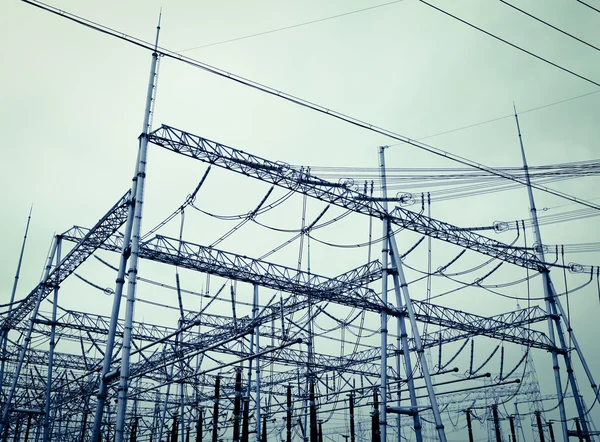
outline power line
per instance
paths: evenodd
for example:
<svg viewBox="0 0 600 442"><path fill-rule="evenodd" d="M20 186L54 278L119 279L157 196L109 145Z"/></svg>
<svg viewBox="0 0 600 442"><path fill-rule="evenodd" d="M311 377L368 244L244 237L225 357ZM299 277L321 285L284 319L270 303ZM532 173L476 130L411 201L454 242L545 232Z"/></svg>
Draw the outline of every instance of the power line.
<svg viewBox="0 0 600 442"><path fill-rule="evenodd" d="M424 0L418 0L422 3L458 21L506 44L516 49L555 67L559 69L583 80L600 87L600 83L597 82L549 60L534 53L498 36L475 25L434 5L431 4Z"/></svg>
<svg viewBox="0 0 600 442"><path fill-rule="evenodd" d="M514 9L547 26L563 34L596 50L600 51L600 48L597 47L569 33L541 19L513 5L504 0L498 0L502 3Z"/></svg>
<svg viewBox="0 0 600 442"><path fill-rule="evenodd" d="M504 116L491 119L476 123L445 131L422 137L417 138L417 140L422 140L439 136L451 133L458 131L463 130L498 121L509 118L514 118L514 114L509 114ZM560 104L588 96L596 94L600 92L600 89L595 91L591 92L550 103L549 103L532 108L521 111L518 113L523 114L539 110Z"/></svg>
<svg viewBox="0 0 600 442"><path fill-rule="evenodd" d="M67 12L36 0L22 0L27 3L97 31L114 37L169 58L180 61L218 76L284 100L342 121L415 147L421 150L476 169L522 184L527 185L523 179L458 155L443 150L357 118L334 110L310 101L238 75L165 48L158 47L154 44ZM590 202L560 191L536 184L531 184L531 188L595 209L600 211L600 206Z"/></svg>
<svg viewBox="0 0 600 442"><path fill-rule="evenodd" d="M365 11L387 6L403 1L405 0L395 0L390 2L389 2L364 8L330 16L305 22L283 27L239 37L221 41L198 46L178 51L179 52L185 52L198 49L219 45L242 40L269 34L300 27L325 21L350 15Z"/></svg>
<svg viewBox="0 0 600 442"><path fill-rule="evenodd" d="M576 1L585 6L595 11L600 13L600 10L596 8L581 0L576 0Z"/></svg>

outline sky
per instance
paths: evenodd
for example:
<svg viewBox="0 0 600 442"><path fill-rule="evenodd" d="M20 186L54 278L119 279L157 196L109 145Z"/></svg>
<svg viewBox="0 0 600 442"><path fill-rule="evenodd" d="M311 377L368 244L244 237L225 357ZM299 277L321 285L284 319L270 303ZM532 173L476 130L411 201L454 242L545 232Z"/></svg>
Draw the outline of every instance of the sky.
<svg viewBox="0 0 600 442"><path fill-rule="evenodd" d="M513 109L516 105L529 164L534 166L598 159L600 87L504 44L416 0L378 3L373 1L235 2L178 1L81 2L52 0L51 5L138 38L152 42L159 12L162 6L160 45L211 65L491 167L519 166L521 162ZM24 296L38 281L52 236L74 225L92 226L130 186L142 123L151 54L146 51L21 2L9 2L0 17L0 52L4 61L0 76L0 176L3 235L0 260L0 300L8 302L27 216L33 204L32 219L17 298ZM387 167L458 167L453 163L392 139L315 112L170 59L161 60L153 127L165 123L272 160L313 167L378 167L377 146L386 145ZM600 82L600 55L597 50L567 37L497 1L464 0L460 2L431 2L459 17L593 81ZM146 231L178 207L197 183L206 166L150 146L144 227ZM529 218L525 187L497 194L439 202L432 206L432 216L459 226L478 226ZM599 46L600 14L574 0L514 1L515 5L593 45ZM268 189L217 171L201 202L205 210L223 214L248 213ZM570 298L571 323L595 373L600 365L595 344L598 334L599 294L593 283ZM546 245L600 242L596 217L541 227ZM251 229L218 247L257 257L282 238L274 234L266 238ZM220 224L190 214L185 230L191 241L209 245L227 229ZM589 177L548 184L552 188L598 204L598 177ZM363 261L323 253L313 243L314 269L332 277ZM455 297L439 301L450 307L495 314L515 309L514 301L473 302L472 298ZM344 220L322 235L332 240L365 241L366 222L362 218L355 224ZM544 215L581 208L571 202L536 191L536 202ZM300 224L301 202L297 200L289 210L269 220L283 228ZM598 266L598 252L568 256L566 261ZM439 247L433 262L440 266L456 250ZM72 308L83 308L76 288L63 301ZM284 264L295 268L297 251L276 257ZM552 376L538 374L547 394L552 393ZM585 276L567 274L569 287L585 283ZM397 237L403 250L419 237L408 235ZM108 314L108 303L89 301L100 313ZM314 218L323 206L309 206L308 218ZM176 237L179 225L169 225L166 233ZM563 286L563 273L558 270L555 284ZM550 373L548 356L540 364ZM423 268L422 258L412 263Z"/></svg>

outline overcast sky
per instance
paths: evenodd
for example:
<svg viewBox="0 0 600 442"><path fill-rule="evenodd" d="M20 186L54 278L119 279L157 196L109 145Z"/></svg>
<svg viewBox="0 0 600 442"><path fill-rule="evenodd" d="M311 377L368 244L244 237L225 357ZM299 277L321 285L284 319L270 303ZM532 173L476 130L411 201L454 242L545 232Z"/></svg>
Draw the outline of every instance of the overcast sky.
<svg viewBox="0 0 600 442"><path fill-rule="evenodd" d="M158 12L163 7L161 46L322 105L489 166L520 166L521 158L511 106L516 103L530 166L597 159L600 152L600 88L483 34L415 0L407 0L280 31L237 39L375 6L386 2L364 1L243 2L171 1L86 2L52 0L52 5L139 38L153 41ZM141 127L150 60L150 53L18 1L5 4L0 17L0 45L3 67L0 71L0 174L3 238L1 242L0 290L2 302L8 301L27 215L33 203L33 215L18 297L24 296L37 283L53 233L65 231L74 224L92 226L130 186ZM154 127L166 123L269 159L310 166L377 167L377 146L395 144L386 151L388 167L456 167L455 163L445 161L381 135L363 130L172 60L161 61ZM434 2L458 16L596 82L600 82L600 52L556 32L497 1ZM144 226L150 228L182 202L205 169L150 147L148 183L149 202ZM445 202L432 206L433 216L460 226L488 225L497 220L512 221L529 217L525 188L489 197ZM600 14L573 0L528 1L514 0L514 4L596 46L600 46ZM600 358L597 353L599 294L594 283L571 298L573 325L595 373L600 373ZM600 242L597 217L541 228L545 244ZM243 213L251 209L240 203L252 191L225 179L206 202L221 213ZM550 184L554 188L598 203L599 178L587 178ZM536 193L538 207L549 213L580 208L553 196ZM570 261L600 265L597 252L566 257ZM221 231L197 233L194 241L212 241ZM585 282L585 277L567 275L572 286ZM322 273L334 275L340 272L323 264ZM263 251L249 249L244 253L258 257ZM473 301L456 300L461 309ZM554 272L562 285L563 272ZM260 200L264 187L252 198ZM222 248L241 247L238 242ZM599 9L598 0L588 0ZM581 373L580 384L588 386Z"/></svg>

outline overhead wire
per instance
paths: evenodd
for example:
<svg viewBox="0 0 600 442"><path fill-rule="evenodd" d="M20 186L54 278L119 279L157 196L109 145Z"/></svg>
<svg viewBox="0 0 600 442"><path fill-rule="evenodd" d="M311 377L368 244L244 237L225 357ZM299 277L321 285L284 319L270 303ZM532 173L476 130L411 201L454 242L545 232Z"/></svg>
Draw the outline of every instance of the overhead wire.
<svg viewBox="0 0 600 442"><path fill-rule="evenodd" d="M27 3L102 33L109 35L166 57L180 61L223 78L238 83L292 103L312 110L347 123L388 137L430 153L467 166L486 171L513 181L526 185L523 180L468 159L407 137L359 119L295 96L257 82L223 70L167 49L158 47L156 45L115 30L35 0L22 0ZM535 184L530 184L532 188L599 210L600 206L591 203L563 192ZM594 83L600 87L600 83ZM419 0L426 4L423 0Z"/></svg>
<svg viewBox="0 0 600 442"><path fill-rule="evenodd" d="M572 70L564 67L560 65L521 47L511 42L465 20L424 0L418 0L422 3L456 20L487 35L508 45L539 60L544 62L578 78L600 87L600 83L589 78L579 74Z"/></svg>
<svg viewBox="0 0 600 442"><path fill-rule="evenodd" d="M505 0L498 0L502 3L539 22L583 44L600 52L600 48L584 40L579 38L574 35L559 28L545 21L510 3Z"/></svg>
<svg viewBox="0 0 600 442"><path fill-rule="evenodd" d="M185 52L204 48L238 41L287 30L322 22L366 11L388 6L402 1L404 0L396 0L385 3L371 6L326 17L279 28L229 39L197 46L177 51L178 52Z"/></svg>
<svg viewBox="0 0 600 442"><path fill-rule="evenodd" d="M575 0L579 3L595 11L600 13L600 9L598 9L587 3L581 0Z"/></svg>

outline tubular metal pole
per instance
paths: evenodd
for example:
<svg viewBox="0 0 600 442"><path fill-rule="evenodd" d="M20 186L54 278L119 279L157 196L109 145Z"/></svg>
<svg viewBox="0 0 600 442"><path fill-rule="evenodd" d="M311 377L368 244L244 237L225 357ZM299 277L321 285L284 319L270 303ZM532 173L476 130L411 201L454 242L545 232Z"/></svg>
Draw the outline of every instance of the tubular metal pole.
<svg viewBox="0 0 600 442"><path fill-rule="evenodd" d="M427 390L439 440L441 442L447 442L445 431L434 390L420 335L417 324L413 304L408 289L407 281L405 277L396 242L394 237L390 237L389 242L391 249L391 255L396 264L400 286L404 299L404 303L413 334L414 341L416 350L424 380Z"/></svg>
<svg viewBox="0 0 600 442"><path fill-rule="evenodd" d="M56 344L55 337L57 315L58 295L59 286L54 287L52 314L52 320L50 336L50 344L48 360L47 376L45 396L44 430L43 438L43 442L50 442L50 403L51 399L50 395L51 389L53 370L54 353ZM56 267L60 263L62 238L60 236L56 236L56 241L57 245L56 252Z"/></svg>
<svg viewBox="0 0 600 442"><path fill-rule="evenodd" d="M240 433L239 432L240 428L240 424L241 398L241 369L236 369L235 389L234 408L233 434L233 442L239 442Z"/></svg>
<svg viewBox="0 0 600 442"><path fill-rule="evenodd" d="M215 402L213 408L213 413L212 436L212 442L217 442L218 436L219 409L220 388L220 384L221 378L217 375L215 382Z"/></svg>
<svg viewBox="0 0 600 442"><path fill-rule="evenodd" d="M159 442L162 442L163 433L166 425L166 418L168 403L170 392L171 383L169 382L167 385L167 390L165 396L165 401L163 407L159 430ZM168 377L169 380L173 379L174 364L170 365L170 373Z"/></svg>
<svg viewBox="0 0 600 442"><path fill-rule="evenodd" d="M381 337L381 371L380 388L382 398L380 408L376 411L379 415L380 434L381 442L387 442L387 421L386 417L387 409L387 354L388 332L387 325L388 319L386 310L382 308L381 315L381 327L380 331ZM382 243L382 291L381 296L384 307L388 305L388 257L389 253L388 246L389 242L385 239ZM381 193L385 203L385 195L387 195L385 161L384 150L387 146L380 146L379 150L379 154L381 185ZM383 220L383 238L386 239L389 232L389 220L386 216Z"/></svg>
<svg viewBox="0 0 600 442"><path fill-rule="evenodd" d="M309 402L310 424L310 442L318 442L318 432L317 419L316 406L315 395L314 382L315 381L311 380L309 386Z"/></svg>
<svg viewBox="0 0 600 442"><path fill-rule="evenodd" d="M198 418L196 440L195 442L202 442L203 430L202 432L203 418L203 408L199 408Z"/></svg>
<svg viewBox="0 0 600 442"><path fill-rule="evenodd" d="M511 442L517 442L515 427L514 422L514 416L509 416L510 429L512 438ZM552 442L554 442L553 440Z"/></svg>
<svg viewBox="0 0 600 442"><path fill-rule="evenodd" d="M185 409L185 405L184 401L185 397L185 390L184 369L184 362L182 359L181 363L180 374L181 379L180 384L180 407L181 419L180 438L180 442L185 442L185 415L184 413ZM181 319L181 325L183 325L183 321ZM178 336L178 344L179 342L179 335Z"/></svg>
<svg viewBox="0 0 600 442"><path fill-rule="evenodd" d="M496 439L496 442L502 442L500 424L499 422L498 409L497 405L492 405L493 420Z"/></svg>
<svg viewBox="0 0 600 442"><path fill-rule="evenodd" d="M30 413L29 412L26 426L26 430L24 438L24 442L28 442L32 418L32 414Z"/></svg>
<svg viewBox="0 0 600 442"><path fill-rule="evenodd" d="M536 422L538 429L538 431L540 442L545 442L542 420L541 419L541 413L539 410L535 411Z"/></svg>
<svg viewBox="0 0 600 442"><path fill-rule="evenodd" d="M372 442L382 442L381 439L380 426L379 403L378 394L377 390L374 390L373 395L373 406L374 410L372 418Z"/></svg>
<svg viewBox="0 0 600 442"><path fill-rule="evenodd" d="M413 376L413 371L408 342L407 328L405 322L405 317L402 315L397 318L398 335L401 342L401 348L404 350L403 353L405 369L409 391L411 406L416 411L418 406L416 397L416 393ZM396 265L396 260L392 258L392 274L397 308L401 310L403 306L402 298L400 293L401 285L399 281L398 272ZM421 427L420 413L416 412L413 417L416 442L423 442ZM402 356L399 353L398 357ZM390 231L388 235L391 235ZM390 237L390 241L393 239Z"/></svg>
<svg viewBox="0 0 600 442"><path fill-rule="evenodd" d="M128 284L121 359L121 367L119 379L117 412L115 442L124 442L125 415L127 404L127 396L130 366L131 340L138 268L139 250L141 238L141 228L147 158L149 126L152 110L152 105L156 83L158 56L155 50L152 55L152 60L146 100L146 106L143 125L143 131L139 140L139 163L137 168L135 200L134 205L133 222L131 236L131 252L130 267L128 271ZM160 30L160 17L156 34L155 48L157 47Z"/></svg>
<svg viewBox="0 0 600 442"><path fill-rule="evenodd" d="M137 190L137 179L141 155L141 150L139 150L136 165L130 196L127 219L123 239L123 243L116 283L110 322L104 355L103 366L100 379L97 396L97 400L92 433L92 442L101 442L101 432L103 415L108 393L108 382L106 378L111 369L111 364L113 353L119 314L121 300L125 279L125 275L127 264L130 254L130 243L134 217L135 197Z"/></svg>
<svg viewBox="0 0 600 442"><path fill-rule="evenodd" d="M86 410L84 411L82 424L80 436L80 441L78 442L84 442L85 440L86 427L87 423L87 419L89 412L86 404Z"/></svg>
<svg viewBox="0 0 600 442"><path fill-rule="evenodd" d="M249 442L249 402L250 402L248 397L245 397L243 401L243 414L242 429L241 442Z"/></svg>
<svg viewBox="0 0 600 442"><path fill-rule="evenodd" d="M260 408L261 402L261 384L260 361L260 357L256 355L255 368L255 372L256 376L255 383L256 384L255 399L256 413L255 411L256 429L256 441L260 442L261 438L261 412ZM253 303L252 316L254 321L257 319L259 305L258 302L258 285L253 283ZM257 355L260 353L259 326L258 323L255 327L254 340L255 347L254 348L254 354Z"/></svg>
<svg viewBox="0 0 600 442"><path fill-rule="evenodd" d="M291 386L289 386L288 385L286 394L287 396L287 400L286 421L286 442L291 442L292 415L292 399Z"/></svg>
<svg viewBox="0 0 600 442"><path fill-rule="evenodd" d="M548 423L549 433L551 441L551 442L555 442L555 438L553 428L552 421L549 421Z"/></svg>
<svg viewBox="0 0 600 442"><path fill-rule="evenodd" d="M355 429L354 408L354 393L349 394L349 402L350 434L350 442L356 442L355 439Z"/></svg>
<svg viewBox="0 0 600 442"><path fill-rule="evenodd" d="M549 271L542 271L543 286L546 309L548 316L547 320L550 340L555 346L551 351L555 381L564 442L568 442L569 438L563 392L558 361L558 354L556 350L556 340L554 327L555 325L562 345L562 327L560 321L560 317L556 315L556 298L552 292ZM536 243L540 246L536 248L535 252L541 262L545 262L545 258L542 243L537 214L526 157L523 144L516 107L514 107L515 116L527 188L530 206L530 211L533 223L533 229L536 241ZM573 390L574 398L580 417L582 413L578 390L571 371L569 374L569 379L572 383L571 387ZM567 372L570 368L570 358L563 345L565 363L567 364Z"/></svg>
<svg viewBox="0 0 600 442"><path fill-rule="evenodd" d="M31 206L26 226L19 258L11 293L10 301L6 315L7 317L10 316L12 310L18 284L25 247L31 218L32 208ZM0 367L0 397L2 397L4 390L4 378L6 354L7 350L8 332L10 330L4 329L0 333L0 340L2 341L2 345Z"/></svg>
<svg viewBox="0 0 600 442"><path fill-rule="evenodd" d="M474 442L472 427L471 414L471 413L470 409L466 409L468 410L465 410L466 415L467 425L468 432L469 442Z"/></svg>
<svg viewBox="0 0 600 442"><path fill-rule="evenodd" d="M4 435L4 440L6 440L8 425L8 416L14 395L17 387L17 383L31 339L36 318L39 311L43 290L38 290L35 306L30 317L30 323L23 343L21 349L18 362L13 377L11 387L5 401L4 409L0 423L0 434ZM44 274L43 280L47 281L49 277L51 268L51 263L58 247L58 243L55 236L53 243L52 250L48 260Z"/></svg>

